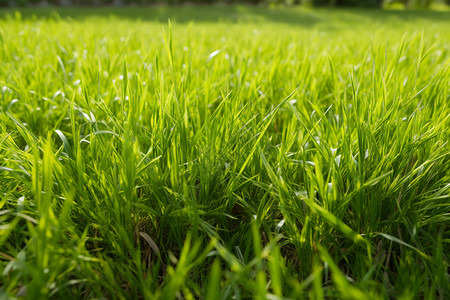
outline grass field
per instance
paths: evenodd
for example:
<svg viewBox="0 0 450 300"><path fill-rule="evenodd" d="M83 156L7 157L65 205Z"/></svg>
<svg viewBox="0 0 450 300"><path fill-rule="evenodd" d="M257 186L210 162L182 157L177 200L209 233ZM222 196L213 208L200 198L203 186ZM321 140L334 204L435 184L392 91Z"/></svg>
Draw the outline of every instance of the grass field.
<svg viewBox="0 0 450 300"><path fill-rule="evenodd" d="M151 299L295 299L304 298L388 299L449 299L450 144L450 12L277 9L230 7L129 8L125 9L80 9L0 11L0 299L25 297L29 299L62 298Z"/></svg>

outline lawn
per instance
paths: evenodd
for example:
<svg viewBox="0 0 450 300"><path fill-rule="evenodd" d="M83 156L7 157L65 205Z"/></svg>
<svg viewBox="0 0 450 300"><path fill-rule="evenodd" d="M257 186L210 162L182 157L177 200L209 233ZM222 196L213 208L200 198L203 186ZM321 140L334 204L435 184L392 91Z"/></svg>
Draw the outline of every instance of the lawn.
<svg viewBox="0 0 450 300"><path fill-rule="evenodd" d="M14 298L193 299L335 299L448 299L450 223L450 12L364 10L203 6L167 7L91 8L0 10L0 299Z"/></svg>

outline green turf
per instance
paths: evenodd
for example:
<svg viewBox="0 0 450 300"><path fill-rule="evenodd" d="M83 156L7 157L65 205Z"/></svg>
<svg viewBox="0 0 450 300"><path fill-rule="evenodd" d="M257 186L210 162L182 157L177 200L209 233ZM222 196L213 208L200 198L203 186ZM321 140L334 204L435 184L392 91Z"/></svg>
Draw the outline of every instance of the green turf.
<svg viewBox="0 0 450 300"><path fill-rule="evenodd" d="M449 12L275 9L241 7L126 8L122 9L80 9L0 11L0 297L55 298L160 299L271 299L328 298L368 299L387 298L412 299L449 299L448 283L450 163L449 131L450 121L450 16Z"/></svg>

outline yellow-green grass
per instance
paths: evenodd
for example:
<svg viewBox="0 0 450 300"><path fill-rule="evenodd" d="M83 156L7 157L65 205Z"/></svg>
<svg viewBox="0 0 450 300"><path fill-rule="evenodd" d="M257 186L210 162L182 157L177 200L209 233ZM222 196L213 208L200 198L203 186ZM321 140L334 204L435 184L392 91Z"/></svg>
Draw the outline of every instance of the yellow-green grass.
<svg viewBox="0 0 450 300"><path fill-rule="evenodd" d="M450 59L450 14L446 12L343 10L269 9L254 7L193 7L172 8L77 9L0 10L0 297L57 298L268 299L329 298L373 299L378 298L448 298L448 279L450 163L449 141Z"/></svg>

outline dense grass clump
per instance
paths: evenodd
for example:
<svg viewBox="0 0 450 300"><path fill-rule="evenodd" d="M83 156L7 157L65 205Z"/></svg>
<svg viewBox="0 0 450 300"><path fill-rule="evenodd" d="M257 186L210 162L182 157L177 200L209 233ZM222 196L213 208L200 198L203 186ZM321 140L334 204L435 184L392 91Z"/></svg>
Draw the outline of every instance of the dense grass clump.
<svg viewBox="0 0 450 300"><path fill-rule="evenodd" d="M363 299L390 298L448 299L450 156L449 140L450 58L450 14L434 12L313 11L294 9L265 10L260 8L163 8L108 10L80 10L1 12L0 28L0 297L51 298L156 298L257 299L340 298Z"/></svg>

